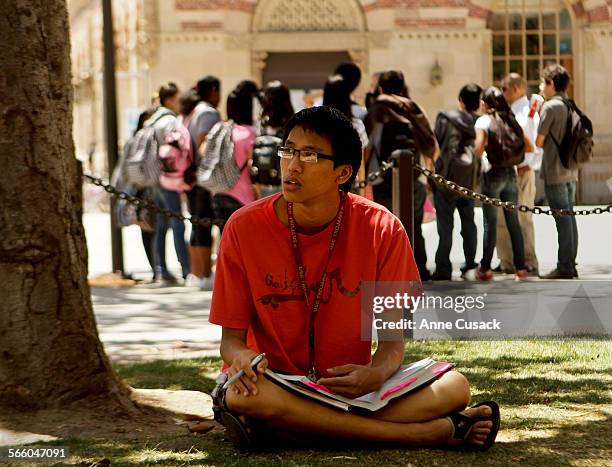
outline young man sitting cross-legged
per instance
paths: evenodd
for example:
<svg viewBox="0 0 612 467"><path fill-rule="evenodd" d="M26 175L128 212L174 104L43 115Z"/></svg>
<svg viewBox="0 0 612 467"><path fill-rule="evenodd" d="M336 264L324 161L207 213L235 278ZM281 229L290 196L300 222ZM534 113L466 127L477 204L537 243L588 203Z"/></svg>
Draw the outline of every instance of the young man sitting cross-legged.
<svg viewBox="0 0 612 467"><path fill-rule="evenodd" d="M403 340L379 342L376 352L371 355L371 341L362 339L361 284L366 281L420 281L407 236L399 220L381 206L348 192L361 162L361 142L350 121L339 112L328 107L316 107L300 111L287 123L283 145L280 149L283 191L239 209L225 226L221 242L211 309L210 322L223 326L220 350L228 376L244 370L245 374L224 392L219 385L213 393L217 413L234 439L241 436L244 448L250 431L261 425L291 432L338 438L419 446L456 445L486 450L493 442L499 426L499 412L496 403L465 409L471 398L467 379L456 371L450 371L428 386L397 399L381 410L364 415L343 412L286 391L263 376L266 367L282 373L308 376L340 395L356 397L378 389L400 366L404 357ZM267 358L253 372L249 363L261 351Z"/></svg>

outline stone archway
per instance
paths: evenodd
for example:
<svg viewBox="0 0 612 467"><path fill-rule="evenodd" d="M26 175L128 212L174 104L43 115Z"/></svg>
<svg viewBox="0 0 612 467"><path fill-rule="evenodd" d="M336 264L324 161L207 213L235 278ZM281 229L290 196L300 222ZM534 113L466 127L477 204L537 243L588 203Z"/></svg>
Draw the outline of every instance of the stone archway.
<svg viewBox="0 0 612 467"><path fill-rule="evenodd" d="M253 17L252 28L252 33L275 32L351 31L365 31L365 18L360 6L356 0L261 0L258 4Z"/></svg>
<svg viewBox="0 0 612 467"><path fill-rule="evenodd" d="M260 0L257 5L251 24L252 42L252 73L255 79L261 82L270 54L286 53L348 53L350 57L363 71L367 71L367 41L366 37L367 25L363 10L358 0Z"/></svg>

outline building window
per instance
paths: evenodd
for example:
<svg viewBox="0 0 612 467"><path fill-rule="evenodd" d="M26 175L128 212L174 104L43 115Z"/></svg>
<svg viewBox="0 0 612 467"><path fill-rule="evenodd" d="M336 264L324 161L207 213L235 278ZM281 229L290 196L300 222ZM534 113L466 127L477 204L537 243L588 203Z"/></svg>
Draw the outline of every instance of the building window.
<svg viewBox="0 0 612 467"><path fill-rule="evenodd" d="M552 63L559 63L573 75L573 50L571 20L570 15L563 2L558 0L499 0L489 21L489 27L492 32L493 79L496 84L509 72L517 72L527 80L528 94L537 93L540 80L540 73L543 67ZM571 86L567 93L572 94Z"/></svg>

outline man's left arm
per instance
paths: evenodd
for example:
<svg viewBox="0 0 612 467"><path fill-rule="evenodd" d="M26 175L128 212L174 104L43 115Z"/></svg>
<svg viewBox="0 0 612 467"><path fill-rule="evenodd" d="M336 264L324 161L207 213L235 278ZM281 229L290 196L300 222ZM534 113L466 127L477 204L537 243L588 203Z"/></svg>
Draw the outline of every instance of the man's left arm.
<svg viewBox="0 0 612 467"><path fill-rule="evenodd" d="M379 342L378 347L372 358L372 362L370 366L350 364L334 367L327 370L331 377L318 379L318 383L323 385L338 394L346 397L355 398L379 389L387 379L397 371L403 360L404 350L404 345L403 340L399 341L387 341Z"/></svg>

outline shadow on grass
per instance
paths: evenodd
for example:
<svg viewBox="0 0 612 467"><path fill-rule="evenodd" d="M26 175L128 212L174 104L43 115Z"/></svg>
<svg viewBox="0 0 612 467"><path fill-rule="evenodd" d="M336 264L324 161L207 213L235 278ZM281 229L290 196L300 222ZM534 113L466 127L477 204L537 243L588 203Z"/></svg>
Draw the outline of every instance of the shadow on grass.
<svg viewBox="0 0 612 467"><path fill-rule="evenodd" d="M186 390L192 390L210 393L214 387L215 379L208 374L217 372L221 367L221 359L212 357L207 357L198 359L180 360L159 360L150 362L123 364L116 364L115 368L121 377L131 386L135 388Z"/></svg>
<svg viewBox="0 0 612 467"><path fill-rule="evenodd" d="M307 446L277 446L272 450L249 453L239 453L225 440L222 432L216 431L203 436L189 435L161 439L153 436L145 442L92 440L86 443L78 439L72 439L49 443L53 445L68 445L74 458L70 461L92 461L108 458L114 466L144 464L165 466L178 465L246 465L250 466L271 465L419 465L472 465L479 464L491 466L522 465L538 466L593 465L605 465L605 460L612 447L611 437L612 421L609 416L602 422L579 422L559 427L538 418L538 429L545 429L553 433L549 436L540 435L517 441L498 443L487 453L461 452L433 449L390 448L360 443L359 448L330 440L323 444L311 444Z"/></svg>
<svg viewBox="0 0 612 467"><path fill-rule="evenodd" d="M366 446L360 442L345 447L335 443L326 448L319 444L290 449L283 443L276 451L244 454L235 451L222 432L216 429L205 435L184 434L162 435L152 425L145 441L141 435L131 439L65 439L51 444L69 446L74 457L70 463L87 462L108 458L113 465L288 465L296 466L323 465L485 465L489 466L524 465L544 466L585 465L605 465L612 447L612 422L609 409L610 366L606 348L602 351L589 342L471 342L427 342L413 341L406 345L407 362L430 356L454 361L470 381L477 400L496 399L502 407L502 430L499 443L488 453L462 453L433 449L415 449ZM217 357L114 365L120 375L134 388L182 389L210 392L221 363Z"/></svg>

